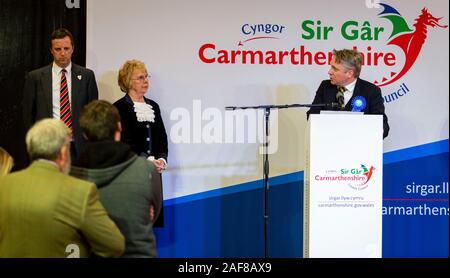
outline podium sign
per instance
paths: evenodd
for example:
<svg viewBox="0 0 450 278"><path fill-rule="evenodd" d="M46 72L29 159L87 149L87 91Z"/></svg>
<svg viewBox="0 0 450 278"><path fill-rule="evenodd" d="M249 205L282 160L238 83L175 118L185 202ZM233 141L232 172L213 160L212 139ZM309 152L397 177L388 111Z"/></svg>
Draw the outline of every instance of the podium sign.
<svg viewBox="0 0 450 278"><path fill-rule="evenodd" d="M304 198L304 258L380 258L382 254L382 186L383 124L381 115L323 114L310 116L307 128Z"/></svg>

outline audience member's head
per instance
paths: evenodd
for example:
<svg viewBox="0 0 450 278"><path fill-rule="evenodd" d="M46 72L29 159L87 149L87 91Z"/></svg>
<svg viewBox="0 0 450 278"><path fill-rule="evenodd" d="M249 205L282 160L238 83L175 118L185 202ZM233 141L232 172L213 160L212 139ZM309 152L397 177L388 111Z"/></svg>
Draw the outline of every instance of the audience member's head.
<svg viewBox="0 0 450 278"><path fill-rule="evenodd" d="M56 162L61 171L68 173L70 169L70 147L71 131L61 120L48 118L39 121L32 126L26 135L26 142L27 150L31 160L32 161L40 159L50 160Z"/></svg>
<svg viewBox="0 0 450 278"><path fill-rule="evenodd" d="M122 92L128 93L128 92L132 85L132 76L136 69L144 72L147 76L145 76L145 79L149 78L148 77L148 72L144 63L138 60L127 60L122 66L119 71L118 80L118 84Z"/></svg>
<svg viewBox="0 0 450 278"><path fill-rule="evenodd" d="M1 146L0 148L0 177L3 176L7 175L11 170L13 166L13 159L11 155L4 149Z"/></svg>
<svg viewBox="0 0 450 278"><path fill-rule="evenodd" d="M79 120L80 120L80 126L87 139L92 142L103 141L120 141L120 134L121 130L120 119L120 115L116 107L110 103L104 100L95 100L86 105L81 112Z"/></svg>

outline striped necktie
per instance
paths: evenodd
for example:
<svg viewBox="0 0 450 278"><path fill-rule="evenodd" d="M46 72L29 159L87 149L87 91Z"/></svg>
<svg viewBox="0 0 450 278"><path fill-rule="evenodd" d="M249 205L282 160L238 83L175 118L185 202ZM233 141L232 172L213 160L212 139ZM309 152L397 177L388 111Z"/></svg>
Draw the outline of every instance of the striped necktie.
<svg viewBox="0 0 450 278"><path fill-rule="evenodd" d="M342 110L345 108L344 93L346 91L347 91L346 87L342 86L338 86L338 92L336 96L337 100L339 105Z"/></svg>
<svg viewBox="0 0 450 278"><path fill-rule="evenodd" d="M64 68L61 72L60 94L60 118L66 125L68 127L72 130L72 120L70 104L68 86L66 77L65 73L67 72Z"/></svg>

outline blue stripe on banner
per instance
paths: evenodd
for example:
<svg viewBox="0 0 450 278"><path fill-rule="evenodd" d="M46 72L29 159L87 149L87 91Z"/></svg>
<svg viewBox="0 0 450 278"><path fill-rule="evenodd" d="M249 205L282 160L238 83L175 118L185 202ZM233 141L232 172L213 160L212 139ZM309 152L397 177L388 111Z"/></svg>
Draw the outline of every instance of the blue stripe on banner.
<svg viewBox="0 0 450 278"><path fill-rule="evenodd" d="M389 153L383 172L383 258L448 258L448 214L448 149L446 140L430 144ZM263 182L260 180L165 201L165 227L155 229L159 255L164 258L259 258L264 256L264 219L263 215L264 193ZM303 171L270 178L269 217L269 250L271 258L302 258L303 242L302 226L303 222Z"/></svg>
<svg viewBox="0 0 450 278"><path fill-rule="evenodd" d="M448 139L444 140L426 144L417 146L395 151L389 152L384 154L383 159L383 164L387 164L392 163L424 157L449 152L449 140Z"/></svg>
<svg viewBox="0 0 450 278"><path fill-rule="evenodd" d="M258 189L263 188L263 180L258 180L245 183L208 191L185 196L164 201L164 205L168 206L188 202L230 194ZM289 183L303 181L304 177L303 171L302 171L292 173L269 178L269 186L274 186L283 185Z"/></svg>
<svg viewBox="0 0 450 278"><path fill-rule="evenodd" d="M390 152L384 154L383 159L383 164L387 164L424 157L444 153L448 153L449 149L448 147L449 141L448 139L440 141ZM177 198L165 200L163 205L168 206L209 198L225 195L258 189L263 187L263 179L249 182L203 192ZM269 178L269 186L273 186L302 181L304 180L304 172L302 171L292 173Z"/></svg>

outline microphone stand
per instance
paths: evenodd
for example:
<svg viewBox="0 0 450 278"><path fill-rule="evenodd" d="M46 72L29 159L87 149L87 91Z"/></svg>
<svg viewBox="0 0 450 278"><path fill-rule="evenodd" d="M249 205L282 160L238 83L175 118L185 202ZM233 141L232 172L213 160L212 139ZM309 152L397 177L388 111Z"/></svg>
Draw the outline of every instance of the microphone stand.
<svg viewBox="0 0 450 278"><path fill-rule="evenodd" d="M263 142L264 150L263 169L264 191L263 205L264 233L264 254L265 258L269 258L268 225L269 227L269 205L268 207L269 199L269 168L268 149L269 123L270 113L272 109L282 109L304 107L320 107L318 108L330 107L334 108L339 105L335 103L331 103L329 104L296 104L274 105L245 106L228 106L224 108L227 110L232 110L232 111L240 109L242 110L249 109L264 109L264 118L265 134Z"/></svg>

